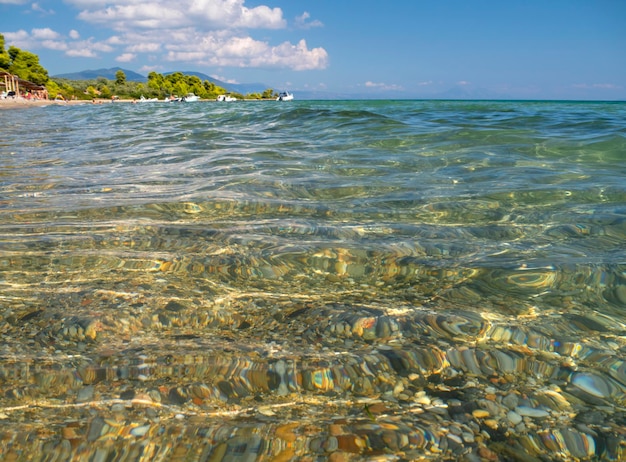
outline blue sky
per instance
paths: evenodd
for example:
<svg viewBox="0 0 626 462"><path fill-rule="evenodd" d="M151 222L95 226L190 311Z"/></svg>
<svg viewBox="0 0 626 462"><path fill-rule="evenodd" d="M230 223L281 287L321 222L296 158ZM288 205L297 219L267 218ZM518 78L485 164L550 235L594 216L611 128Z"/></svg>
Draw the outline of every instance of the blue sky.
<svg viewBox="0 0 626 462"><path fill-rule="evenodd" d="M229 83L261 82L272 88L345 97L410 98L457 97L543 99L595 99L626 100L626 0L218 0L0 0L0 30L7 43L37 54L50 75L118 66L146 75L150 72L199 71Z"/></svg>

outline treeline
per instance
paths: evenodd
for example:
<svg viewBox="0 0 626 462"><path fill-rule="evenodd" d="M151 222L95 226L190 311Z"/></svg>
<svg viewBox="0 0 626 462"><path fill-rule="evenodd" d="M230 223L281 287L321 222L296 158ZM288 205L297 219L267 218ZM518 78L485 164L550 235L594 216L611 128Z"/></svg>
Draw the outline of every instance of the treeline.
<svg viewBox="0 0 626 462"><path fill-rule="evenodd" d="M126 76L123 71L117 70L114 81L102 77L94 80L73 80L52 78L51 80L57 84L62 94L67 97L66 93L72 92L71 97L92 98L104 98L108 99L116 96L123 99L155 98L161 99L171 96L184 96L193 93L203 99L214 99L219 95L228 93L240 99L256 99L275 98L275 93L273 89L267 89L260 93L252 93L244 95L236 92L229 92L225 89L208 80L202 80L198 77L193 75L186 75L180 72L165 75L154 72L149 73L147 83L126 80Z"/></svg>
<svg viewBox="0 0 626 462"><path fill-rule="evenodd" d="M199 77L191 75L185 75L180 72L164 75L154 72L150 72L147 83L127 81L124 71L117 71L115 81L103 77L92 80L73 80L57 78L50 78L47 70L40 65L38 56L32 53L12 46L5 50L5 37L0 33L0 70L4 70L23 79L46 87L50 98L54 98L60 95L67 99L83 99L104 98L109 99L115 96L124 99L137 99L141 97L162 99L171 95L184 96L191 92L204 99L215 99L218 95L228 93L240 99L259 99L276 98L276 93L273 89L269 88L260 93L251 93L246 95L230 92L208 80L202 81Z"/></svg>
<svg viewBox="0 0 626 462"><path fill-rule="evenodd" d="M12 46L7 50L5 48L5 37L0 33L0 70L5 71L17 76L23 80L27 80L38 85L46 85L49 80L48 71L40 65L38 56L30 52L22 50L16 47Z"/></svg>

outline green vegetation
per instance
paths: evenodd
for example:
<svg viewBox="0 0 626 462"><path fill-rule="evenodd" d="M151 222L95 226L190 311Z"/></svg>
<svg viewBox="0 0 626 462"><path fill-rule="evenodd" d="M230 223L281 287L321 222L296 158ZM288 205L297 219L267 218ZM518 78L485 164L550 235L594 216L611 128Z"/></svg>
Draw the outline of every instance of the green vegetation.
<svg viewBox="0 0 626 462"><path fill-rule="evenodd" d="M5 50L5 41L4 36L0 33L0 69L5 70L23 79L39 85L44 85L49 79L47 70L40 65L38 56L32 53L25 51L13 46L9 47L8 51Z"/></svg>
<svg viewBox="0 0 626 462"><path fill-rule="evenodd" d="M137 99L141 97L162 99L171 95L183 96L189 93L193 93L203 99L214 99L221 94L229 94L239 99L267 99L277 97L273 89L267 89L261 94L256 93L245 95L228 91L208 80L203 81L197 76L185 75L180 72L164 75L154 72L150 72L147 83L126 81L126 76L122 70L116 71L115 80L110 80L103 77L91 80L73 80L48 77L48 71L39 64L39 56L12 46L6 52L4 35L0 34L0 70L4 70L24 79L37 84L46 86L50 98L54 98L58 95L62 95L66 99L78 99L89 100L95 98L104 98L108 99L116 96L122 99Z"/></svg>

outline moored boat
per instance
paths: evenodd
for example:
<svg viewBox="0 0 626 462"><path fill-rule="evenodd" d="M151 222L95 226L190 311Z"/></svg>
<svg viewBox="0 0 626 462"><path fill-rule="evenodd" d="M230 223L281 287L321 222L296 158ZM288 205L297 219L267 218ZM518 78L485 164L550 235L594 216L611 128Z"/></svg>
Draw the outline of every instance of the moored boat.
<svg viewBox="0 0 626 462"><path fill-rule="evenodd" d="M289 101L293 100L294 97L293 94L287 91L283 92L281 92L276 99L276 101Z"/></svg>
<svg viewBox="0 0 626 462"><path fill-rule="evenodd" d="M216 101L221 102L230 102L237 101L237 98L230 95L218 95L216 99Z"/></svg>
<svg viewBox="0 0 626 462"><path fill-rule="evenodd" d="M181 99L181 101L188 102L196 102L200 100L200 97L196 95L193 93L189 93Z"/></svg>

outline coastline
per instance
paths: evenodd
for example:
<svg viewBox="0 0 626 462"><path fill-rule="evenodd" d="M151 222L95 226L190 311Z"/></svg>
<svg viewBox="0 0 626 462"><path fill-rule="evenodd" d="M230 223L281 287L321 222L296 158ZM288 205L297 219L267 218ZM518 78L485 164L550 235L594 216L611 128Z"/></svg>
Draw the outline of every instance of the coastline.
<svg viewBox="0 0 626 462"><path fill-rule="evenodd" d="M35 107L39 107L53 105L71 105L88 104L92 104L92 102L82 100L68 101L44 100L29 100L22 98L7 98L5 99L0 99L0 109L11 109L18 108Z"/></svg>
<svg viewBox="0 0 626 462"><path fill-rule="evenodd" d="M0 99L0 110L5 109L11 109L33 107L40 107L52 105L94 105L126 103L140 103L140 101L131 99L118 99L114 101L109 99L81 100L62 101L54 100L29 100L22 98L7 98L5 99ZM266 100L239 100L242 101L276 101L273 99L268 99ZM207 99L209 100L199 100L202 102L218 102L213 100Z"/></svg>

